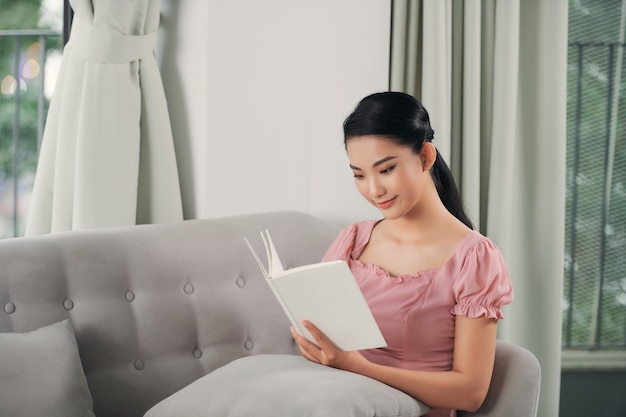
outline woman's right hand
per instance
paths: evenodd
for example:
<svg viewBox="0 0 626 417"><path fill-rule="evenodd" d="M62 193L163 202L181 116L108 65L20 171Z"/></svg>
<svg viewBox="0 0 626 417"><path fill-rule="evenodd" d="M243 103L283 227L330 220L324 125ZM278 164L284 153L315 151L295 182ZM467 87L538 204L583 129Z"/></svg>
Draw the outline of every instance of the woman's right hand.
<svg viewBox="0 0 626 417"><path fill-rule="evenodd" d="M324 365L352 372L359 373L365 368L368 362L358 351L344 351L338 348L322 331L309 321L306 320L302 323L315 339L316 343L313 343L300 334L292 327L291 332L299 348L302 355L310 361Z"/></svg>

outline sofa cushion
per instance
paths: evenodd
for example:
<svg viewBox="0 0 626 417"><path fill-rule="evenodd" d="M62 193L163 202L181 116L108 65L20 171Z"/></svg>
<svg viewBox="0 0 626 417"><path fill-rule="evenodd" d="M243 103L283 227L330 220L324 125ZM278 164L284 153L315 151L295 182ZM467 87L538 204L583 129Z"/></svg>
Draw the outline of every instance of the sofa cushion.
<svg viewBox="0 0 626 417"><path fill-rule="evenodd" d="M0 333L0 397L0 409L3 415L14 417L33 417L44 416L83 417L94 416L92 399L83 370L73 329L68 320L60 322L25 333Z"/></svg>
<svg viewBox="0 0 626 417"><path fill-rule="evenodd" d="M187 417L291 417L297 416L318 417L383 417L420 416L427 412L428 408L405 393L368 377L316 364L296 355L270 355L266 354L240 358L220 368L197 380L183 389L162 401L147 412L144 417L170 417L183 415Z"/></svg>

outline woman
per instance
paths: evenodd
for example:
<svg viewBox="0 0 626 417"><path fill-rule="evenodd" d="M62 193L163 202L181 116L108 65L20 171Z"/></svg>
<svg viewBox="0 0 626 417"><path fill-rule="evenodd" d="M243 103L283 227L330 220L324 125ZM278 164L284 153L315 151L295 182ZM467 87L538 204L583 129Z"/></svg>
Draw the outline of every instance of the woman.
<svg viewBox="0 0 626 417"><path fill-rule="evenodd" d="M344 229L329 249L324 260L342 259L348 263L388 343L388 347L361 351L341 351L310 322L304 324L316 339L317 345L308 341L292 329L293 335L303 355L311 361L368 376L401 390L430 406L429 416L456 416L456 410L474 411L480 407L488 390L494 363L497 321L502 318L501 306L512 302L512 289L504 260L493 243L472 228L471 222L466 215L451 173L432 142L434 136L426 109L413 97L396 91L372 94L363 99L344 123L344 142L357 188L364 198L380 210L384 218L380 220L359 222Z"/></svg>

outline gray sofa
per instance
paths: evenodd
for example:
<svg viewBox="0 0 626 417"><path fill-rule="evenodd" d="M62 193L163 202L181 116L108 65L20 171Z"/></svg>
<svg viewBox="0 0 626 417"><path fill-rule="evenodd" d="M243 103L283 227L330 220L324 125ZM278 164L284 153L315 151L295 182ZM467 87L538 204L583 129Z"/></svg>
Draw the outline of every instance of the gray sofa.
<svg viewBox="0 0 626 417"><path fill-rule="evenodd" d="M65 416L130 417L151 416L217 417L380 416L414 416L423 414L427 408L407 395L368 378L312 364L299 356L289 331L289 323L244 242L244 237L259 241L259 231L269 229L285 268L318 262L340 229L312 216L296 212L272 212L216 219L192 220L171 224L134 226L0 240L0 417ZM529 352L499 341L494 378L487 400L477 416L506 415L510 417L535 415L539 373L535 358ZM300 382L318 388L316 399L300 394L311 389L296 385ZM255 390L259 386L270 386L270 390Z"/></svg>
<svg viewBox="0 0 626 417"><path fill-rule="evenodd" d="M339 230L315 217L293 212L277 212L218 219L194 220L174 224L148 225L55 234L46 236L0 240L0 333L31 331L68 318L75 332L83 368L92 398L95 415L99 417L140 417L156 403L213 370L239 357L264 353L297 353L289 329L289 323L266 283L244 242L243 237L257 239L260 230L270 229L285 267L318 262Z"/></svg>

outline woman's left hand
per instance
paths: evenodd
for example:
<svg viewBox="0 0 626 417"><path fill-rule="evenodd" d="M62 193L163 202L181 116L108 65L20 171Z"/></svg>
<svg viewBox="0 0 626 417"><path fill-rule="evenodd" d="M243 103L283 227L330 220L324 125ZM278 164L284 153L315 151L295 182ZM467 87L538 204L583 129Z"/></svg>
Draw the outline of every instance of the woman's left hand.
<svg viewBox="0 0 626 417"><path fill-rule="evenodd" d="M320 330L312 323L304 319L303 324L314 338L317 344L311 342L299 333L292 327L291 332L303 356L313 362L357 373L362 373L362 369L366 366L367 360L357 351L344 351L340 349Z"/></svg>

